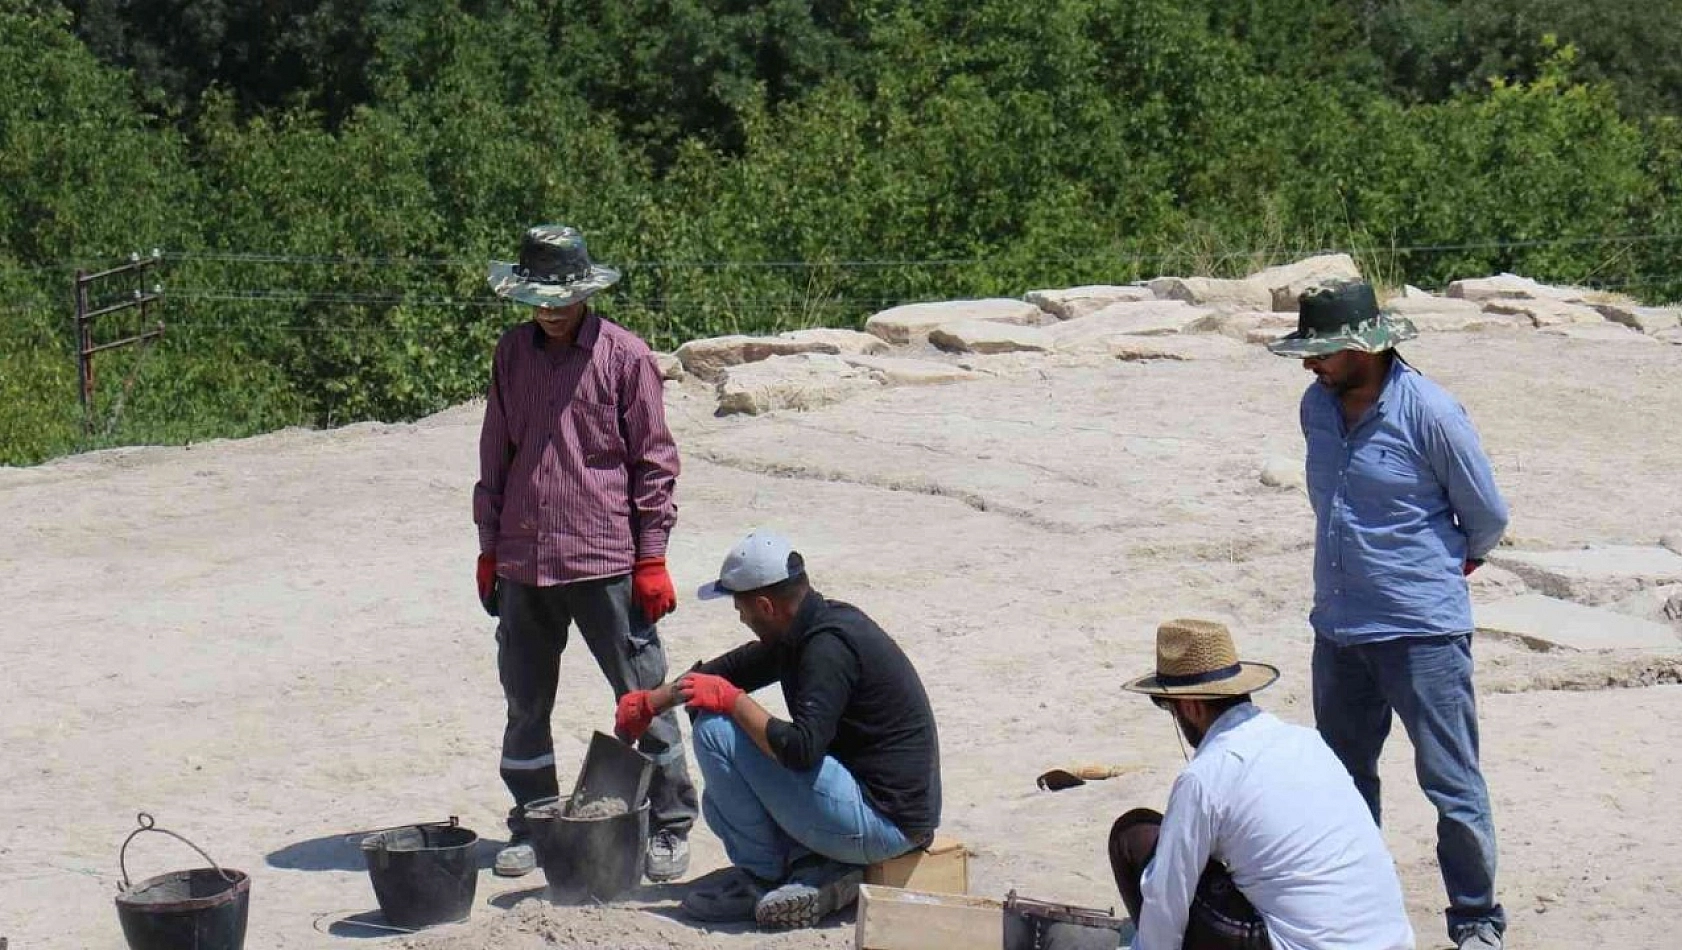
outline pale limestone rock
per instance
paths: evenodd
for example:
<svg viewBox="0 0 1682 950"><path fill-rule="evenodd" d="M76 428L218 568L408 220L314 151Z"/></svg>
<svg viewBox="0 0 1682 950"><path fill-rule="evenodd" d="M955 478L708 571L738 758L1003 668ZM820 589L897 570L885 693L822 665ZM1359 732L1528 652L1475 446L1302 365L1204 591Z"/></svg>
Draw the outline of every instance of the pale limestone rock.
<svg viewBox="0 0 1682 950"><path fill-rule="evenodd" d="M1259 478L1263 485L1274 488L1294 490L1306 490L1305 464L1302 458L1290 458L1283 456L1273 456L1265 460L1260 470Z"/></svg>
<svg viewBox="0 0 1682 950"><path fill-rule="evenodd" d="M1528 593L1528 588L1522 578L1511 572L1490 564L1485 564L1468 577L1468 582L1470 591L1475 601L1479 603L1505 599Z"/></svg>
<svg viewBox="0 0 1682 950"><path fill-rule="evenodd" d="M1493 330L1517 331L1535 329L1530 318L1516 315L1490 313L1475 309L1469 313L1459 310L1447 312L1420 312L1407 314L1406 318L1422 333L1445 332L1477 332Z"/></svg>
<svg viewBox="0 0 1682 950"><path fill-rule="evenodd" d="M1190 361L1224 359L1242 355L1247 351L1239 342L1224 336L1192 334L1162 336L1143 336L1131 335L1118 338L1110 343L1110 355L1119 360L1128 362L1158 360Z"/></svg>
<svg viewBox="0 0 1682 950"><path fill-rule="evenodd" d="M1682 646L1676 632L1665 625L1538 594L1527 594L1507 600L1474 607L1474 623L1478 633L1520 641L1531 648L1545 651L1556 649L1579 650L1634 649L1671 650Z"/></svg>
<svg viewBox="0 0 1682 950"><path fill-rule="evenodd" d="M1417 294L1406 294L1389 298L1383 304L1383 309L1398 315L1411 317L1415 314L1453 314L1476 315L1484 312L1482 306L1479 302L1458 298L1444 297L1421 292Z"/></svg>
<svg viewBox="0 0 1682 950"><path fill-rule="evenodd" d="M1405 284L1401 292L1398 296L1401 298L1431 298L1435 296L1427 291L1410 284Z"/></svg>
<svg viewBox="0 0 1682 950"><path fill-rule="evenodd" d="M929 331L929 343L948 352L992 354L1023 351L1044 352L1052 349L1053 343L1047 332L1038 328L984 320L966 320L941 324Z"/></svg>
<svg viewBox="0 0 1682 950"><path fill-rule="evenodd" d="M1266 287L1271 297L1271 310L1278 312L1297 313L1299 296L1312 287L1338 280L1355 281L1364 279L1351 255L1340 253L1314 256L1294 263L1267 268L1249 276L1245 281Z"/></svg>
<svg viewBox="0 0 1682 950"><path fill-rule="evenodd" d="M1673 624L1682 624L1682 585L1671 585L1645 589L1618 602L1612 608L1619 613L1658 623Z"/></svg>
<svg viewBox="0 0 1682 950"><path fill-rule="evenodd" d="M1272 310L1272 296L1270 288L1259 282L1201 277L1160 277L1149 281L1146 285L1158 298L1183 301L1191 304L1225 310Z"/></svg>
<svg viewBox="0 0 1682 950"><path fill-rule="evenodd" d="M1448 296L1483 302L1498 299L1545 300L1588 305L1610 304L1634 306L1638 303L1626 295L1580 287L1543 284L1534 280L1507 273L1492 277L1453 281L1446 290Z"/></svg>
<svg viewBox="0 0 1682 950"><path fill-rule="evenodd" d="M1053 347L1063 352L1108 352L1109 344L1120 337L1131 335L1160 335L1186 333L1213 326L1216 312L1177 301L1117 302L1089 315L1046 327L1041 332L1052 341Z"/></svg>
<svg viewBox="0 0 1682 950"><path fill-rule="evenodd" d="M741 335L733 335L689 341L678 348L676 355L688 372L704 380L717 382L727 367L756 362L772 357L810 353L834 354L838 351L834 345L819 342L790 340L777 337L760 337Z"/></svg>
<svg viewBox="0 0 1682 950"><path fill-rule="evenodd" d="M826 354L802 354L772 357L762 361L727 367L718 388L718 411L720 415L736 413L759 414L780 409L811 409L842 401L860 393L880 388L883 383L872 370L849 365L838 356Z"/></svg>
<svg viewBox="0 0 1682 950"><path fill-rule="evenodd" d="M875 313L866 322L865 330L889 343L903 344L921 341L935 328L948 323L977 320L1027 326L1038 325L1049 316L1038 307L1024 301L1005 298L988 298L903 305Z"/></svg>
<svg viewBox="0 0 1682 950"><path fill-rule="evenodd" d="M1616 323L1605 322L1597 324L1564 324L1541 328L1536 332L1545 335L1600 342L1636 343L1646 345L1659 345L1659 341L1653 337L1647 336L1634 329Z"/></svg>
<svg viewBox="0 0 1682 950"><path fill-rule="evenodd" d="M896 386L933 385L967 381L982 378L980 374L960 366L931 360L865 355L845 355L841 358L849 364L876 373L887 385Z"/></svg>
<svg viewBox="0 0 1682 950"><path fill-rule="evenodd" d="M1114 303L1128 301L1147 301L1156 299L1154 293L1147 287L1140 285L1088 285L1064 289L1031 291L1023 299L1062 321L1083 317Z"/></svg>
<svg viewBox="0 0 1682 950"><path fill-rule="evenodd" d="M666 381L679 381L685 376L685 371L680 359L675 354L661 353L655 353L657 364L660 370L662 379Z"/></svg>
<svg viewBox="0 0 1682 950"><path fill-rule="evenodd" d="M1260 331L1270 334L1269 339L1294 331L1299 323L1296 315L1265 311L1246 311L1220 314L1212 320L1208 329L1235 340L1254 341L1249 339L1250 334Z"/></svg>
<svg viewBox="0 0 1682 950"><path fill-rule="evenodd" d="M1626 326L1648 335L1653 335L1665 330L1682 326L1682 307L1643 307L1614 304L1601 304L1594 307L1609 321Z"/></svg>
<svg viewBox="0 0 1682 950"><path fill-rule="evenodd" d="M834 328L812 328L779 333L779 338L805 343L825 344L834 347L834 352L840 355L875 355L889 352L890 346L874 335L854 330Z"/></svg>
<svg viewBox="0 0 1682 950"><path fill-rule="evenodd" d="M1682 345L1682 327L1658 331L1653 338L1659 341L1676 345Z"/></svg>
<svg viewBox="0 0 1682 950"><path fill-rule="evenodd" d="M1572 550L1529 552L1501 548L1489 557L1491 563L1516 573L1534 590L1547 595L1589 604L1611 603L1643 588L1682 583L1682 555L1657 545L1604 545Z"/></svg>
<svg viewBox="0 0 1682 950"><path fill-rule="evenodd" d="M1292 333L1295 328L1256 327L1245 332L1244 341L1249 344L1264 345L1272 343Z"/></svg>
<svg viewBox="0 0 1682 950"><path fill-rule="evenodd" d="M1665 532L1660 538L1660 545L1678 555L1682 555L1682 529Z"/></svg>
<svg viewBox="0 0 1682 950"><path fill-rule="evenodd" d="M1485 302L1484 309L1488 313L1513 315L1528 318L1535 327L1556 326L1566 324L1604 324L1606 319L1596 310L1587 306L1550 299L1496 299Z"/></svg>

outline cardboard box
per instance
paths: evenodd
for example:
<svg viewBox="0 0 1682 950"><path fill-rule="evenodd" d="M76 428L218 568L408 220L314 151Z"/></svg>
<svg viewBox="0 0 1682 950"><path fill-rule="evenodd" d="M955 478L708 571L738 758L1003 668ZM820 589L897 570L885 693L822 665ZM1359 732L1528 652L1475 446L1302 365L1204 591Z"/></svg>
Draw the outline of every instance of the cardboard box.
<svg viewBox="0 0 1682 950"><path fill-rule="evenodd" d="M1003 932L1003 905L999 901L970 896L930 893L866 884L860 886L855 933L855 950L968 950L1000 946Z"/></svg>
<svg viewBox="0 0 1682 950"><path fill-rule="evenodd" d="M869 866L863 879L867 884L941 894L966 894L968 889L967 852L962 843L953 838L937 835L925 849Z"/></svg>

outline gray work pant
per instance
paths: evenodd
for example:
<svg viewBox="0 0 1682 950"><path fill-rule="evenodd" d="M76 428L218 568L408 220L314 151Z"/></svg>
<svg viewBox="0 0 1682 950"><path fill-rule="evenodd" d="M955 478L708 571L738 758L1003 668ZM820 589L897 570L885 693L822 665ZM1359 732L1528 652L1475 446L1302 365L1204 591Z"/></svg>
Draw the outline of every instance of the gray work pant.
<svg viewBox="0 0 1682 950"><path fill-rule="evenodd" d="M664 681L668 665L656 629L633 603L631 577L627 576L538 588L502 579L498 630L498 669L507 704L507 721L503 740L501 774L516 804L509 817L509 828L517 835L525 833L522 805L559 794L550 720L556 697L560 657L567 643L569 626L575 623L617 698L630 691L655 687ZM657 763L649 791L651 831L667 830L686 837L697 815L697 794L688 773L678 722L673 709L656 719L637 747ZM584 712L610 732L614 709L606 707Z"/></svg>

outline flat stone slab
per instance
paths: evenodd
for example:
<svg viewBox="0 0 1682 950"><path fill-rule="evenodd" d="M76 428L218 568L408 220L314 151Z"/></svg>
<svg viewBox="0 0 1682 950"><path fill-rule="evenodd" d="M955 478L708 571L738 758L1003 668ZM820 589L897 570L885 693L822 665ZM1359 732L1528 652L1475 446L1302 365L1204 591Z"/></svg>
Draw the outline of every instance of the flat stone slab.
<svg viewBox="0 0 1682 950"><path fill-rule="evenodd" d="M1224 336L1196 334L1161 336L1125 336L1109 342L1109 354L1120 361L1131 362L1158 360L1191 361L1224 359L1244 355L1248 349L1237 341Z"/></svg>
<svg viewBox="0 0 1682 950"><path fill-rule="evenodd" d="M1644 588L1682 583L1682 556L1659 545L1610 545L1563 551L1530 552L1498 550L1489 557L1490 562L1518 574L1534 591L1587 604L1609 604Z"/></svg>
<svg viewBox="0 0 1682 950"><path fill-rule="evenodd" d="M930 360L864 355L843 355L842 359L850 365L876 373L889 386L937 385L981 379L982 375L955 365Z"/></svg>
<svg viewBox="0 0 1682 950"><path fill-rule="evenodd" d="M1170 335L1191 332L1206 327L1212 328L1217 317L1215 311L1178 301L1117 302L1089 315L1046 327L1042 331L1060 352L1108 352L1111 343L1126 336Z"/></svg>
<svg viewBox="0 0 1682 950"><path fill-rule="evenodd" d="M1608 322L1596 324L1567 324L1545 327L1538 330L1538 334L1601 342L1615 342L1651 345L1660 345L1660 341L1624 325Z"/></svg>
<svg viewBox="0 0 1682 950"><path fill-rule="evenodd" d="M1654 339L1659 341L1677 345L1682 345L1682 327L1662 330L1654 334Z"/></svg>
<svg viewBox="0 0 1682 950"><path fill-rule="evenodd" d="M1145 284L1158 298L1184 301L1191 304L1226 310L1253 310L1268 311L1272 309L1273 301L1271 290L1263 281L1224 279L1200 277L1159 277Z"/></svg>
<svg viewBox="0 0 1682 950"><path fill-rule="evenodd" d="M943 325L963 321L981 320L1027 326L1036 325L1051 318L1037 306L1021 300L1005 298L980 299L936 302L903 305L878 312L866 320L865 331L889 343L906 344L924 340L932 330Z"/></svg>
<svg viewBox="0 0 1682 950"><path fill-rule="evenodd" d="M1565 302L1627 303L1634 302L1621 295L1572 286L1549 285L1514 274L1504 273L1490 277L1458 280L1450 283L1446 290L1446 296L1476 301L1488 301L1497 299L1550 300Z"/></svg>
<svg viewBox="0 0 1682 950"><path fill-rule="evenodd" d="M1298 325L1298 315L1267 311L1241 311L1220 314L1211 320L1208 326L1199 329L1207 329L1236 340L1248 341L1249 334L1258 331L1265 331L1276 336L1295 331Z"/></svg>
<svg viewBox="0 0 1682 950"><path fill-rule="evenodd" d="M1141 285L1086 285L1071 288L1033 291L1024 296L1024 301L1034 305L1060 320L1068 320L1083 317L1114 303L1155 300L1156 296L1149 288Z"/></svg>
<svg viewBox="0 0 1682 950"><path fill-rule="evenodd" d="M928 342L943 350L959 353L993 354L1025 351L1044 352L1053 348L1053 342L1046 332L1031 326L1023 326L984 320L966 320L938 325L929 331Z"/></svg>
<svg viewBox="0 0 1682 950"><path fill-rule="evenodd" d="M1491 313L1476 309L1474 304L1473 312L1468 313L1462 310L1412 312L1405 315L1421 333L1450 332L1513 331L1533 329L1535 325L1531 317L1508 314Z"/></svg>
<svg viewBox="0 0 1682 950"><path fill-rule="evenodd" d="M1383 308L1398 314L1411 317L1415 314L1461 314L1471 316L1482 314L1484 306L1479 302L1465 299L1432 295L1422 292L1411 294L1405 294L1392 297L1384 302Z"/></svg>
<svg viewBox="0 0 1682 950"><path fill-rule="evenodd" d="M1250 275L1245 281L1269 288L1273 311L1296 313L1298 309L1298 299L1303 292L1315 286L1338 280L1362 280L1362 275L1351 255L1339 253L1313 256L1293 263L1268 268Z"/></svg>
<svg viewBox="0 0 1682 950"><path fill-rule="evenodd" d="M1682 647L1682 637L1666 625L1538 594L1525 595L1474 608L1474 621L1478 633L1519 641L1534 649L1547 651L1557 649L1576 651L1626 649L1671 650Z"/></svg>
<svg viewBox="0 0 1682 950"><path fill-rule="evenodd" d="M722 415L740 413L755 415L779 409L812 409L842 401L862 392L880 388L882 383L875 373L865 368L850 366L838 356L824 353L773 357L763 361L728 367L718 387L718 413Z"/></svg>
<svg viewBox="0 0 1682 950"><path fill-rule="evenodd" d="M874 335L854 330L834 328L813 328L780 333L777 337L802 343L833 347L832 352L842 355L867 355L884 354L890 351L888 344Z"/></svg>
<svg viewBox="0 0 1682 950"><path fill-rule="evenodd" d="M1595 307L1607 320L1632 328L1647 335L1653 335L1682 325L1682 307L1648 307L1602 304Z"/></svg>
<svg viewBox="0 0 1682 950"><path fill-rule="evenodd" d="M1585 305L1546 299L1530 300L1493 300L1485 304L1484 310L1493 314L1508 314L1528 318L1537 328L1567 324L1599 324L1607 322L1599 311Z"/></svg>
<svg viewBox="0 0 1682 950"><path fill-rule="evenodd" d="M675 354L687 372L708 381L718 381L728 367L764 360L771 357L807 353L837 353L836 347L830 344L811 340L795 340L778 337L762 337L742 335L733 335L688 341L680 346Z"/></svg>

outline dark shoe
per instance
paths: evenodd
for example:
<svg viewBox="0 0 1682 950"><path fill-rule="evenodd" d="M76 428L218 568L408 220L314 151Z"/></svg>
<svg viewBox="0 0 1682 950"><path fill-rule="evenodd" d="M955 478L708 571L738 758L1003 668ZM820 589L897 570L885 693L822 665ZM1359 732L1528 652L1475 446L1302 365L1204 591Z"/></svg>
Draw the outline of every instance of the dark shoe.
<svg viewBox="0 0 1682 950"><path fill-rule="evenodd" d="M699 921L713 923L728 923L754 920L756 907L766 893L766 886L744 869L732 867L710 873L694 882L681 902L680 909L688 916Z"/></svg>
<svg viewBox="0 0 1682 950"><path fill-rule="evenodd" d="M1463 927L1456 936L1457 950L1503 950L1503 938L1494 923L1485 921Z"/></svg>
<svg viewBox="0 0 1682 950"><path fill-rule="evenodd" d="M661 883L677 880L687 873L690 859L690 850L686 838L673 831L659 829L648 841L645 874L650 882Z"/></svg>
<svg viewBox="0 0 1682 950"><path fill-rule="evenodd" d="M512 836L508 844L499 851L496 857L493 869L495 875L507 877L520 877L530 873L536 869L537 863L534 849L527 835L516 834Z"/></svg>
<svg viewBox="0 0 1682 950"><path fill-rule="evenodd" d="M768 893L758 902L754 912L755 921L763 927L786 928L804 928L814 926L825 917L855 902L865 868L815 856L798 863L786 882Z"/></svg>

